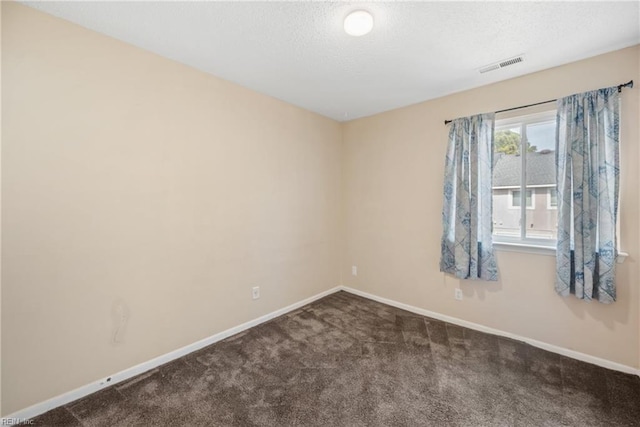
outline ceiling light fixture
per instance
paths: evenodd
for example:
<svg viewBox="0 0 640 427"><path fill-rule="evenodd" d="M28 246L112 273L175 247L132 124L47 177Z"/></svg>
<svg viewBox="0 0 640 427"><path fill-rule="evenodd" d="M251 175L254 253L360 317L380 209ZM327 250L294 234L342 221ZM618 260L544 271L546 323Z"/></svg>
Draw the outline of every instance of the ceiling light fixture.
<svg viewBox="0 0 640 427"><path fill-rule="evenodd" d="M346 33L353 36L360 36L364 35L368 33L372 30L373 26L373 16L369 12L362 10L357 10L347 15L344 21L344 28Z"/></svg>

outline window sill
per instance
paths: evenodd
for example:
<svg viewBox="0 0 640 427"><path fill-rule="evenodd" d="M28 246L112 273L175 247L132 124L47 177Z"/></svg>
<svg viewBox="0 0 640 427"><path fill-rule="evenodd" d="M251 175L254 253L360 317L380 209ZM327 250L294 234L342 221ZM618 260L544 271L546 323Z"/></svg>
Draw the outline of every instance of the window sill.
<svg viewBox="0 0 640 427"><path fill-rule="evenodd" d="M551 256L555 257L556 251L555 247L546 246L530 244L516 243L498 242L494 242L493 246L497 251L514 252L530 253Z"/></svg>
<svg viewBox="0 0 640 427"><path fill-rule="evenodd" d="M512 252L517 252L550 256L556 256L556 251L555 247L546 246L529 244L500 242L494 242L493 246L497 251ZM628 256L628 253L620 251L617 257L617 263L622 264Z"/></svg>

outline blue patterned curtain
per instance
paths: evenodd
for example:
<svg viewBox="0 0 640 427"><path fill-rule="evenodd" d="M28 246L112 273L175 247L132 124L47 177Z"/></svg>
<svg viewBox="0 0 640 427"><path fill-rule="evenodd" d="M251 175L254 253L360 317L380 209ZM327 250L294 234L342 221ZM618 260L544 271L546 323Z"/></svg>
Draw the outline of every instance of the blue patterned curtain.
<svg viewBox="0 0 640 427"><path fill-rule="evenodd" d="M615 263L617 254L616 229L619 183L619 94L616 86L566 97L558 101L556 144L556 160L558 184L558 229L556 291L564 297L573 292L578 298L588 300L596 299L603 303L610 303L616 300L615 275Z"/></svg>
<svg viewBox="0 0 640 427"><path fill-rule="evenodd" d="M440 271L452 274L462 279L470 279L497 280L497 266L492 245L492 148L494 129L494 113L456 119L452 121L449 134L449 142L445 167L444 187L443 232L441 252Z"/></svg>

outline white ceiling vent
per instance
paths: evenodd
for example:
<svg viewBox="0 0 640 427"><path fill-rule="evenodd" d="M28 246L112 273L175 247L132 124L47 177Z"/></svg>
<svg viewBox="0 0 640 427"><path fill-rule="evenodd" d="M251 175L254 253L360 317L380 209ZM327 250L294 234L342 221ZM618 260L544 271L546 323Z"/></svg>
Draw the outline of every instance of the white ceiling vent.
<svg viewBox="0 0 640 427"><path fill-rule="evenodd" d="M519 63L524 61L523 54L515 57L503 60L499 62L488 65L480 68L479 71L480 73L484 73L502 68Z"/></svg>

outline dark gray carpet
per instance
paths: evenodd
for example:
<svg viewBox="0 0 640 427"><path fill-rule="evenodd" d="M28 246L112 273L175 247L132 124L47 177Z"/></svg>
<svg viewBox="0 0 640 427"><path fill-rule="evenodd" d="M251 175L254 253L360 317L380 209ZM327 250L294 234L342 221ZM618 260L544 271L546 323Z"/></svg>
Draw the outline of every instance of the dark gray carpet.
<svg viewBox="0 0 640 427"><path fill-rule="evenodd" d="M339 292L265 324L256 327L144 374L37 417L34 425L69 426L277 426L453 426L640 426L640 378L612 371L547 352L520 342L478 332L413 314L343 292Z"/></svg>

